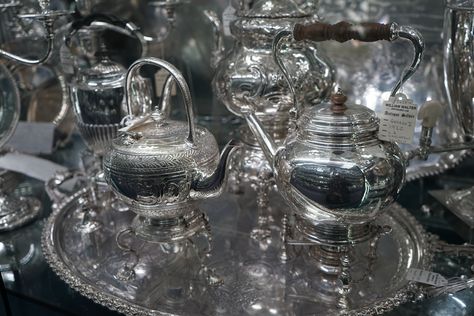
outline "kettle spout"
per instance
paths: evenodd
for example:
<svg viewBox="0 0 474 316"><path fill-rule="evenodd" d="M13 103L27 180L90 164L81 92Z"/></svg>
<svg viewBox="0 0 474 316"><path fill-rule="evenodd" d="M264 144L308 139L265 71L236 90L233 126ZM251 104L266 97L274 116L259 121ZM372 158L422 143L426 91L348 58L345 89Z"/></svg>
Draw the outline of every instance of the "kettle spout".
<svg viewBox="0 0 474 316"><path fill-rule="evenodd" d="M214 11L209 10L205 10L204 13L208 19L212 23L213 31L213 44L211 56L211 68L216 69L221 60L224 58L225 51L224 40L224 34L223 36L224 30L223 24L222 22Z"/></svg>
<svg viewBox="0 0 474 316"><path fill-rule="evenodd" d="M219 163L216 170L213 173L213 174L206 178L199 178L193 181L192 188L191 197L195 199L211 198L220 195L224 186L227 174L227 169L230 159L231 154L242 144L236 140L231 140L224 148L221 153Z"/></svg>
<svg viewBox="0 0 474 316"><path fill-rule="evenodd" d="M253 110L249 108L247 109L242 108L241 112L246 121L249 128L259 144L265 156L269 162L271 167L273 168L274 160L276 154L278 150L278 148L275 142L269 134L265 130L262 124L255 114Z"/></svg>

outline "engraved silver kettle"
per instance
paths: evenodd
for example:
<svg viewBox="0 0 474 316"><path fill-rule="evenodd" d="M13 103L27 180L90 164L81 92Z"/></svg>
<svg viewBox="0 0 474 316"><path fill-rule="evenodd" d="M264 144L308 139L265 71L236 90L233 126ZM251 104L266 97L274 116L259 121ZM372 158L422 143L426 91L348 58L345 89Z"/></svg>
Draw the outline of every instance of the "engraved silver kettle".
<svg viewBox="0 0 474 316"><path fill-rule="evenodd" d="M220 193L226 175L227 159L238 143L230 141L219 158L218 146L214 137L209 131L194 124L193 105L189 88L183 76L173 65L156 58L146 58L137 61L131 65L126 76L126 96L128 112L126 127L120 130L120 134L112 143L112 147L104 159L104 171L106 180L120 199L129 205L130 209L140 215L150 218L175 218L190 208L182 207L191 201L215 196ZM132 80L142 65L154 65L166 69L174 79L183 96L187 115L187 123L170 119L157 108L147 116L137 118L133 117L131 94Z"/></svg>

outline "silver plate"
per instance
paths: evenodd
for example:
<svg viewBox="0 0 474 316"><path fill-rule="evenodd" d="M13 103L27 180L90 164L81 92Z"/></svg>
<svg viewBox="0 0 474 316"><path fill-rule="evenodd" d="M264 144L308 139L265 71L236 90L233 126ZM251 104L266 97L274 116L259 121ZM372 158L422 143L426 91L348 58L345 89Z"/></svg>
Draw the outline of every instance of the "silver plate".
<svg viewBox="0 0 474 316"><path fill-rule="evenodd" d="M201 208L208 213L212 227L212 253L205 266L224 281L221 285L210 285L202 276L199 262L194 253L186 250L186 242L174 247L169 244L144 244L138 248L145 263L136 265L135 272L138 277L132 281L120 281L116 276L117 269L126 256L116 245L115 235L129 225L134 215L128 212L117 212L111 209L103 210L95 220L103 224L102 228L91 234L85 234L75 229L81 220L81 206L84 202L82 195L85 191L80 191L63 202L50 217L44 228L42 244L45 257L53 269L66 283L86 297L113 310L130 315L207 315L212 314L233 315L248 314L255 315L316 313L323 312L327 315L337 315L343 312L335 307L338 297L334 292L334 285L337 280L319 273L308 251L296 246L288 250L289 258L286 262L280 259L282 252L280 221L281 215L276 212L282 205L278 197L271 197L272 211L255 223L257 208L254 192L247 192L239 196L226 194L218 199L206 201ZM373 314L389 310L415 297L422 289L404 279L409 268L428 269L432 260L428 239L423 229L407 211L398 205L393 205L392 210L379 218L378 224L391 226L392 232L381 237L377 249L377 255L369 277L360 277L367 263L363 246L354 250L354 280L359 278L348 297L349 314Z"/></svg>

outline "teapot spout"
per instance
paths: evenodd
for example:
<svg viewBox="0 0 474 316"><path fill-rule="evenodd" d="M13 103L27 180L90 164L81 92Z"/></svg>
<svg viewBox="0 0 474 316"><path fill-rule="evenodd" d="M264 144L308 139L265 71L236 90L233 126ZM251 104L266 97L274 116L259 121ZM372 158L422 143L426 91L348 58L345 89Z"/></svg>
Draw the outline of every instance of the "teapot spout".
<svg viewBox="0 0 474 316"><path fill-rule="evenodd" d="M222 192L227 174L227 169L230 159L231 154L242 144L236 140L231 140L224 148L221 153L219 163L216 170L209 177L203 178L199 178L194 181L192 185L191 197L195 199L199 199L210 198L217 196Z"/></svg>
<svg viewBox="0 0 474 316"><path fill-rule="evenodd" d="M262 149L262 151L272 167L273 169L274 159L277 152L278 148L275 142L269 134L265 130L262 124L255 114L253 110L245 110L247 111L242 110L242 114L246 120L248 126Z"/></svg>

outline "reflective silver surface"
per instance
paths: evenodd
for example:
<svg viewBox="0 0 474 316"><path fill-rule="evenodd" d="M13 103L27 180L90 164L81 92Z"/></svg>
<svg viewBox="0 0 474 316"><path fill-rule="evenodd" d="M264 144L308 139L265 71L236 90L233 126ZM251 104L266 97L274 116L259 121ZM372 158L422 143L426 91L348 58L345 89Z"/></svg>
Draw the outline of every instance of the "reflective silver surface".
<svg viewBox="0 0 474 316"><path fill-rule="evenodd" d="M430 192L438 201L450 211L452 212L466 224L470 227L474 227L474 187L468 188L457 191L453 190L444 190L434 191Z"/></svg>
<svg viewBox="0 0 474 316"><path fill-rule="evenodd" d="M121 281L114 276L117 268L125 262L135 262L131 255L121 250L115 242L115 235L127 226L133 215L129 213L117 212L110 208L97 214L96 220L108 224L93 234L83 234L73 229L81 220L81 191L65 200L48 220L43 235L43 250L46 258L56 273L73 288L89 298L112 309L128 315L207 315L211 314L234 315L289 315L305 313L315 314L323 312L328 315L355 314L374 314L391 309L405 302L415 299L423 292L421 287L404 280L408 268L428 268L432 259L426 233L404 209L395 205L377 220L377 224L391 227L391 233L380 237L373 260L366 256L370 248L367 243L356 245L352 253L354 261L351 270L353 277L352 290L346 299L346 307L338 307L340 285L335 277L320 272L310 246L287 246L288 260L281 261L282 246L277 222L270 226L271 239L250 238L250 231L256 228L254 218L256 203L254 193L238 197L226 194L215 200L207 200L200 208L209 215L211 224L212 248L209 259L204 266L223 282L218 285L210 285L202 276L202 263L199 253L193 244L186 241L175 243L149 244L136 241L139 258L134 270L137 277L130 281ZM281 200L276 196L271 196L272 207L281 205Z"/></svg>
<svg viewBox="0 0 474 316"><path fill-rule="evenodd" d="M374 113L362 106L349 105L343 114L332 113L331 105L325 103L306 110L297 123L298 131L286 140L283 147L276 148L265 144L268 140L263 133L262 126L251 112L246 118L251 130L255 133L274 169L276 181L280 192L291 206L292 210L315 225L330 224L363 224L374 218L396 198L404 182L405 176L405 161L402 153L395 143L379 141L376 134L378 124ZM317 122L322 125L311 125Z"/></svg>
<svg viewBox="0 0 474 316"><path fill-rule="evenodd" d="M474 2L470 1L459 1L449 0L445 11L444 28L444 63L445 79L444 81L448 96L449 102L455 114L456 119L462 130L465 136L474 137L474 105L472 91L474 80L472 77L472 71L474 68L474 48L473 39L474 35L473 31L474 25Z"/></svg>

